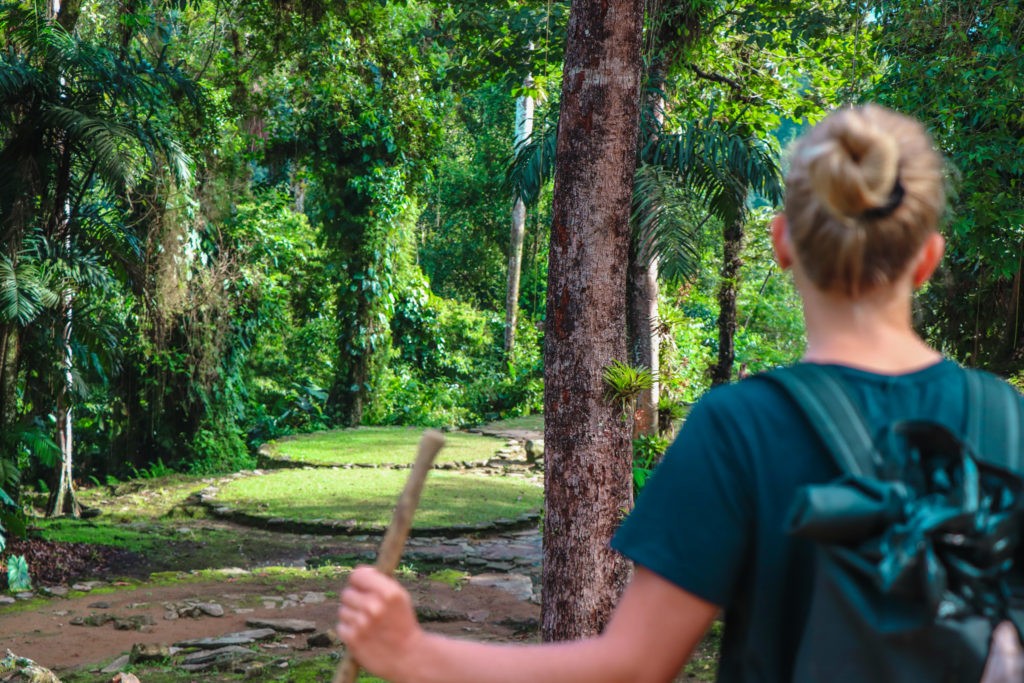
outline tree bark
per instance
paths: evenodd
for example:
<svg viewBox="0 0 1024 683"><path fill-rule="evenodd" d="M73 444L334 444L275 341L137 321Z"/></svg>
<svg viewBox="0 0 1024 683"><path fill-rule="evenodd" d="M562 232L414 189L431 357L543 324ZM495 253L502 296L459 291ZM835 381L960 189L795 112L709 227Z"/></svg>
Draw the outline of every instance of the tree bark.
<svg viewBox="0 0 1024 683"><path fill-rule="evenodd" d="M5 434L12 428L17 416L16 404L19 351L19 330L17 325L14 321L0 325L0 428Z"/></svg>
<svg viewBox="0 0 1024 683"><path fill-rule="evenodd" d="M511 360L514 352L516 325L517 320L523 245L525 231L526 207L522 200L517 197L512 211L507 283L506 314L504 343L506 356ZM517 98L514 143L515 150L532 134L534 109L534 102L532 96L524 95ZM528 75L524 80L524 87L531 87L534 81Z"/></svg>
<svg viewBox="0 0 1024 683"><path fill-rule="evenodd" d="M625 298L632 182L635 171L638 126L642 0L609 3L592 0L574 0L571 6L561 100L549 265L545 361L545 494L542 637L546 641L574 639L600 633L629 577L629 563L607 545L624 512L632 506L631 458L628 423L622 419L621 408L603 399L602 371L613 359L626 359Z"/></svg>
<svg viewBox="0 0 1024 683"><path fill-rule="evenodd" d="M737 329L737 294L742 260L741 256L743 247L745 212L740 209L732 222L727 225L724 232L723 255L723 263L720 278L718 297L720 311L718 321L719 345L717 362L712 371L712 387L730 382L735 358L735 336Z"/></svg>

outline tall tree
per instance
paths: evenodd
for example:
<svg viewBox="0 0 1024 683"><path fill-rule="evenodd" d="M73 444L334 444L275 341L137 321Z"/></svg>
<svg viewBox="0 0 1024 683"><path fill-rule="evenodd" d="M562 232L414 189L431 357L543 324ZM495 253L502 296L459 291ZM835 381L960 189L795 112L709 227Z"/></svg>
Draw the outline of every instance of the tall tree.
<svg viewBox="0 0 1024 683"><path fill-rule="evenodd" d="M632 507L629 429L617 406L604 399L603 369L614 360L626 358L624 297L629 243L629 222L639 116L642 0L623 0L615 3L575 0L571 7L562 90L555 179L547 309L545 365L545 504L542 636L546 641L572 639L600 632L630 574L627 562L611 550L608 543L624 509Z"/></svg>
<svg viewBox="0 0 1024 683"><path fill-rule="evenodd" d="M652 139L656 140L662 133L667 105L666 88L669 70L700 37L700 22L708 10L706 4L687 0L647 0L645 4L649 26L646 32L647 67L638 154ZM650 387L638 392L635 433L655 433L658 429L660 325L658 321L659 261L657 254L641 249L640 240L635 238L631 244L627 285L627 336L631 365L650 369L653 380ZM637 216L641 223L650 217Z"/></svg>
<svg viewBox="0 0 1024 683"><path fill-rule="evenodd" d="M517 319L523 244L525 231L526 215L526 205L521 196L516 196L512 210L508 260L508 270L506 294L505 349L506 355L511 358L514 350ZM534 109L534 99L529 90L533 84L532 77L528 75L523 83L524 92L517 98L516 105L514 149L522 145L532 136Z"/></svg>
<svg viewBox="0 0 1024 683"><path fill-rule="evenodd" d="M872 32L878 33L878 51L887 67L870 96L923 121L957 173L948 233L949 243L943 274L924 293L921 319L929 334L960 359L1010 372L1024 368L1024 280L1021 276L1024 264L1024 120L1021 116L1020 78L1024 68L1024 4L1017 0L1006 2L959 2L951 0L923 3L894 0L878 0L866 3L873 15Z"/></svg>

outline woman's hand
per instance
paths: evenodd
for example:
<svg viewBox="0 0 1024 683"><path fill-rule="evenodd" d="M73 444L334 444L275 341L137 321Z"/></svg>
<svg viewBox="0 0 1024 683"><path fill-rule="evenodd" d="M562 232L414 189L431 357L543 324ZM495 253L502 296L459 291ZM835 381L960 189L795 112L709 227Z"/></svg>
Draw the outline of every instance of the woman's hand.
<svg viewBox="0 0 1024 683"><path fill-rule="evenodd" d="M413 669L409 666L415 657L414 652L423 637L423 632L417 621L409 593L396 581L371 567L361 566L352 572L341 595L337 632L361 666L376 675L392 680L400 681Z"/></svg>

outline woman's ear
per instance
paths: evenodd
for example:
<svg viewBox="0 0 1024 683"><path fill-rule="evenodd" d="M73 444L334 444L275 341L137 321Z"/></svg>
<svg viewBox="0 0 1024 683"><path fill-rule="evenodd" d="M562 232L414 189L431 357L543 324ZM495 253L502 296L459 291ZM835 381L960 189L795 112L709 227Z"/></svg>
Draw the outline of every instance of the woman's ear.
<svg viewBox="0 0 1024 683"><path fill-rule="evenodd" d="M945 240L939 232L933 232L926 240L922 246L913 269L913 285L916 290L929 280L937 268L944 254Z"/></svg>
<svg viewBox="0 0 1024 683"><path fill-rule="evenodd" d="M792 253L792 246L789 238L788 229L788 223L784 214L780 213L775 215L771 222L771 237L776 260L779 266L782 270L786 270L790 268L793 262Z"/></svg>

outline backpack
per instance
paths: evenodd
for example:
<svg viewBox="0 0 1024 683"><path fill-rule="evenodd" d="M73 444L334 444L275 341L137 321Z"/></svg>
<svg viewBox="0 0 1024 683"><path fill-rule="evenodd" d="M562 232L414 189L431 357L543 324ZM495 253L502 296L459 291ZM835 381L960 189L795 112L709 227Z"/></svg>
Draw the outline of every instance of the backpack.
<svg viewBox="0 0 1024 683"><path fill-rule="evenodd" d="M962 438L944 426L927 420L894 421L873 435L838 371L828 366L803 364L762 375L782 387L804 412L843 474L836 481L801 488L790 510L788 533L814 542L817 563L808 616L794 664L794 682L840 682L931 681L1005 683L1024 681L1024 655L1019 634L1024 632L1024 544L1019 542L1024 520L1024 455L1021 434L1024 412L1017 391L989 374L966 369L967 428Z"/></svg>

